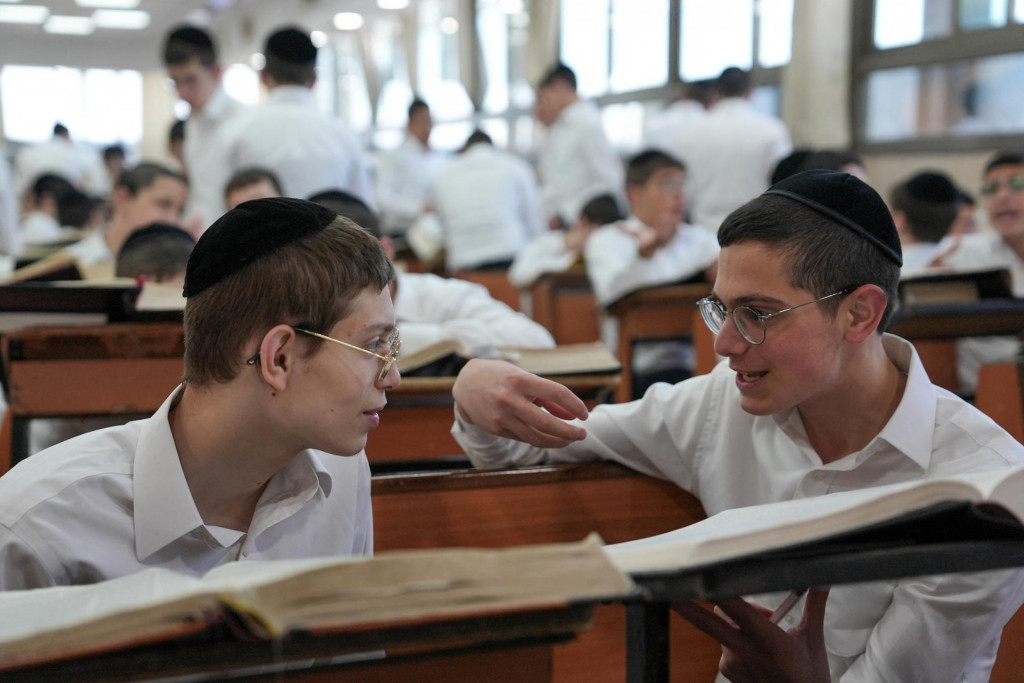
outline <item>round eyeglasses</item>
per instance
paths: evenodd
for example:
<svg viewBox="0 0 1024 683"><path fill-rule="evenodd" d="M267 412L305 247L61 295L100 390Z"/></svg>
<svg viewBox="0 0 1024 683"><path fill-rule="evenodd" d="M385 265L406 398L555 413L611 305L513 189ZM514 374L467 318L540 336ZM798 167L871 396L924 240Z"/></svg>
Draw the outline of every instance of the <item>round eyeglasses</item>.
<svg viewBox="0 0 1024 683"><path fill-rule="evenodd" d="M746 341L753 345L760 345L765 342L767 333L767 321L782 314L841 295L847 294L857 288L850 287L811 301L771 313L764 313L748 306L738 306L732 311L728 311L720 301L707 297L700 300L697 303L704 321L713 334L718 335L721 331L727 318L731 316L737 330Z"/></svg>
<svg viewBox="0 0 1024 683"><path fill-rule="evenodd" d="M375 381L383 381L393 367L399 356L401 348L401 341L398 327L394 328L385 343L387 350L383 355L373 351L302 328L295 326L290 326L294 331L338 344L343 346L377 358L381 364L380 370ZM259 359L259 352L246 361L246 365L255 365Z"/></svg>

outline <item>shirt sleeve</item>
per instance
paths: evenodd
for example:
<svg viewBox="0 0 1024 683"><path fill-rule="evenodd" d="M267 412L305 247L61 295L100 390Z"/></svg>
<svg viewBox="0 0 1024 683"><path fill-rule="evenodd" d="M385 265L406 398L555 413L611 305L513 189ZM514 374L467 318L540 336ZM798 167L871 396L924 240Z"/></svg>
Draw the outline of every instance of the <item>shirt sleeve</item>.
<svg viewBox="0 0 1024 683"><path fill-rule="evenodd" d="M0 591L20 590L47 587L57 585L51 573L47 570L44 560L33 547L8 527L0 525Z"/></svg>
<svg viewBox="0 0 1024 683"><path fill-rule="evenodd" d="M560 231L553 231L542 234L528 242L515 258L508 272L510 281L520 289L528 288L544 273L565 271L573 264L578 256L577 252L570 252L565 247L565 235Z"/></svg>
<svg viewBox="0 0 1024 683"><path fill-rule="evenodd" d="M978 662L993 662L1001 629L1017 610L1024 599L1024 571L1014 570L926 577L897 583L890 606L871 631L866 650L856 658L839 680L843 683L871 683L877 681L974 681L987 680L989 672L977 670ZM829 642L831 634L826 629L826 644L831 652L843 643Z"/></svg>

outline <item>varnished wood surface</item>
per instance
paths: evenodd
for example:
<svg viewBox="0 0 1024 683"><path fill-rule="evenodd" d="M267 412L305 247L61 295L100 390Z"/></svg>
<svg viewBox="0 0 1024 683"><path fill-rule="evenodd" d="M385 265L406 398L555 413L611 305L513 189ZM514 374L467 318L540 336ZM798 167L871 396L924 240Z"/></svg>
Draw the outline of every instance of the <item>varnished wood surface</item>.
<svg viewBox="0 0 1024 683"><path fill-rule="evenodd" d="M542 274L529 289L532 318L550 331L558 344L570 344L597 341L601 340L601 315L586 270L578 269L568 271Z"/></svg>

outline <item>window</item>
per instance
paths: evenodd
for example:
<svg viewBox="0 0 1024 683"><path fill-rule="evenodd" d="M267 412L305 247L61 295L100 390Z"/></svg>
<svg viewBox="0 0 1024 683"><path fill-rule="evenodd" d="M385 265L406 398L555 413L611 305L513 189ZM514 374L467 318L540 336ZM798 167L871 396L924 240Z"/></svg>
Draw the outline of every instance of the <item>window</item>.
<svg viewBox="0 0 1024 683"><path fill-rule="evenodd" d="M687 82L717 77L725 68L732 66L750 70L753 63L753 0L683 0L681 16L681 37L680 74L683 80Z"/></svg>
<svg viewBox="0 0 1024 683"><path fill-rule="evenodd" d="M6 138L21 142L40 142L51 138L54 123L61 122L69 128L73 139L99 146L119 142L131 145L139 144L142 136L142 78L138 71L128 70L90 69L82 70L63 67L9 66L0 70L0 101Z"/></svg>
<svg viewBox="0 0 1024 683"><path fill-rule="evenodd" d="M474 113L473 105L460 79L459 60L459 43L458 0L424 0L419 7L419 38L417 46L418 90L430 107L433 117L439 121L468 118Z"/></svg>

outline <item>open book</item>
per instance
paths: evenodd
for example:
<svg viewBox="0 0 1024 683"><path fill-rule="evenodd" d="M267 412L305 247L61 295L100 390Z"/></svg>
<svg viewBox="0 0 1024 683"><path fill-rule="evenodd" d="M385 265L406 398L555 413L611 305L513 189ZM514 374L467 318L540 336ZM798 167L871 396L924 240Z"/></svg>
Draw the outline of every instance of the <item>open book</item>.
<svg viewBox="0 0 1024 683"><path fill-rule="evenodd" d="M563 345L551 348L489 347L481 349L469 349L455 340L442 340L407 354L403 351L397 362L399 370L405 376L442 376L455 375L469 359L478 357L508 360L535 374L546 376L617 373L621 370L621 365L611 352L600 342Z"/></svg>
<svg viewBox="0 0 1024 683"><path fill-rule="evenodd" d="M0 285L32 281L55 281L84 280L86 270L76 257L65 252L58 252L52 255L31 263L14 271L0 280Z"/></svg>
<svg viewBox="0 0 1024 683"><path fill-rule="evenodd" d="M457 549L385 552L371 558L333 558L308 560L228 563L197 579L165 569L151 569L98 584L2 593L0 601L0 671L171 640L213 628L219 623L230 622L236 634L256 638L276 638L298 631L323 634L454 619L509 610L548 609L623 597L632 591L632 583L608 562L596 535L579 543L529 546L495 550Z"/></svg>
<svg viewBox="0 0 1024 683"><path fill-rule="evenodd" d="M960 555L970 553L969 544L990 541L1007 541L1020 566L1024 565L1024 467L878 487L724 511L688 527L654 537L609 546L605 549L616 566L633 576L663 572L681 572L692 577L695 597L760 592L830 584L832 579L816 569L841 567L838 583L930 573L956 571L1008 565L1005 560L986 566L984 558L964 557L961 565L933 562L935 548L952 549ZM901 567L857 565L856 557L882 559L885 552L905 563ZM786 576L770 577L773 570L785 571Z"/></svg>

